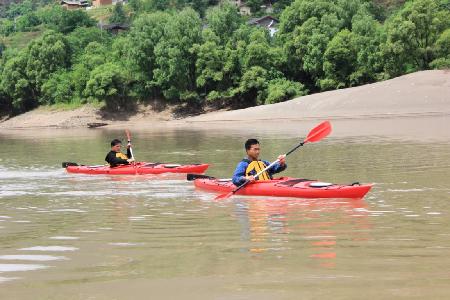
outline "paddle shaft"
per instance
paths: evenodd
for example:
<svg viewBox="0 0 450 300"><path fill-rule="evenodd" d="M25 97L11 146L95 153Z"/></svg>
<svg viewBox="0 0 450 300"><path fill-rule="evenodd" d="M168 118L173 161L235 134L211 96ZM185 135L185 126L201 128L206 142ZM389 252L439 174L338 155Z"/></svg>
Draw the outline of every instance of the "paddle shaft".
<svg viewBox="0 0 450 300"><path fill-rule="evenodd" d="M130 150L131 158L134 159L134 157L131 145L131 136L129 130L126 130L127 140L128 138L128 143L130 144L130 148L129 148Z"/></svg>

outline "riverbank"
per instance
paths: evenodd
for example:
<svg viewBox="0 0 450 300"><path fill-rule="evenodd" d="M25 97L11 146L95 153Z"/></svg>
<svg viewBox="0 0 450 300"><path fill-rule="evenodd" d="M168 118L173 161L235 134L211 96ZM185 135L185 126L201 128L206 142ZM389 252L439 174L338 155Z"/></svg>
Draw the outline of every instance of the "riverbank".
<svg viewBox="0 0 450 300"><path fill-rule="evenodd" d="M231 129L240 129L251 131L262 128L285 132L298 130L299 123L308 127L320 120L328 119L333 121L336 133L346 135L360 134L389 136L399 134L417 137L428 135L450 137L447 124L450 119L450 70L433 70L413 73L389 80L357 87L315 94L297 98L286 102L231 111L219 111L206 113L195 117L177 119L171 108L155 111L152 106L141 106L133 113L106 114L98 108L87 105L74 110L53 110L49 108L40 108L0 123L0 130L17 129L68 128L85 128L94 123L106 123L104 127L112 129L125 127L135 130L145 130L157 128L190 128L214 130Z"/></svg>

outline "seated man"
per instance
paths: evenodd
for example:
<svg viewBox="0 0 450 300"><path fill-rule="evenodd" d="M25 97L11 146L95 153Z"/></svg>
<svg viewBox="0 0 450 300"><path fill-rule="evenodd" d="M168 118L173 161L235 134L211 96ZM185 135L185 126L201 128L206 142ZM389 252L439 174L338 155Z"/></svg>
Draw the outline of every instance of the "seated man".
<svg viewBox="0 0 450 300"><path fill-rule="evenodd" d="M250 139L246 141L245 146L247 157L240 162L238 164L234 172L232 180L235 185L238 186L242 185L245 181L264 180L268 180L272 179L272 175L280 172L286 169L287 166L285 162L285 155L280 155L278 158L279 162L263 173L256 178L254 176L271 164L269 163L271 162L260 160L259 161L260 145L257 139Z"/></svg>
<svg viewBox="0 0 450 300"><path fill-rule="evenodd" d="M130 152L131 143L128 143L127 148L127 155L124 154L120 152L120 151L122 144L120 140L116 139L115 139L111 141L111 150L107 155L104 160L109 163L111 167L115 167L119 165L126 164L130 164L128 163L134 162L134 158L132 158L131 151Z"/></svg>

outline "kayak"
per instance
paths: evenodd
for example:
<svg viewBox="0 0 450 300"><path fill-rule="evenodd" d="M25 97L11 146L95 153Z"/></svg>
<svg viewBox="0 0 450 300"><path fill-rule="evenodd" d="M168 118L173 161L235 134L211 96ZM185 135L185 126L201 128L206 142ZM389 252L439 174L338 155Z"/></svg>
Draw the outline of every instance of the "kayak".
<svg viewBox="0 0 450 300"><path fill-rule="evenodd" d="M269 196L282 197L315 198L352 198L357 199L362 198L368 193L372 186L371 184L360 184L356 182L352 184L337 184L322 182L316 180L302 179L287 177L282 177L271 180L263 181L257 181L253 182L236 192L236 195ZM232 183L230 179L218 179L212 177L208 178L198 178L193 181L197 188L222 193L229 193L237 187Z"/></svg>
<svg viewBox="0 0 450 300"><path fill-rule="evenodd" d="M75 163L63 163L63 169L64 167L68 173L78 173L95 175L99 174L122 175L134 175L151 174L174 173L193 173L200 174L204 173L209 166L208 164L190 164L186 165L178 164L152 163L138 162L137 163L128 165L122 165L115 167L111 167L106 165L90 166L78 165Z"/></svg>

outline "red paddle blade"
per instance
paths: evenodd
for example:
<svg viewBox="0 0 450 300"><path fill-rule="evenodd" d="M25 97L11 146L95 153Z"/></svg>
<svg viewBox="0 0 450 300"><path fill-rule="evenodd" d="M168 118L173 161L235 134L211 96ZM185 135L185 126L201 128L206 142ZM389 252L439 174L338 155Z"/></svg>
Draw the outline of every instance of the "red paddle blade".
<svg viewBox="0 0 450 300"><path fill-rule="evenodd" d="M319 141L327 136L331 133L331 125L329 121L324 121L310 131L307 137L305 138L304 143L309 142L315 142Z"/></svg>
<svg viewBox="0 0 450 300"><path fill-rule="evenodd" d="M131 137L130 133L128 129L126 129L125 132L126 132L127 140L130 141L131 141Z"/></svg>
<svg viewBox="0 0 450 300"><path fill-rule="evenodd" d="M219 200L226 199L230 197L235 193L232 192L230 192L226 194L222 194L215 197L214 200Z"/></svg>

